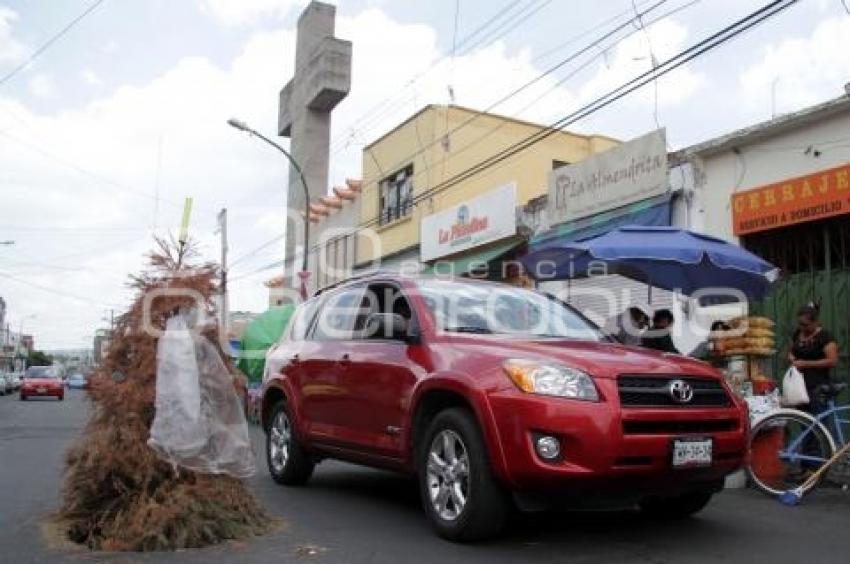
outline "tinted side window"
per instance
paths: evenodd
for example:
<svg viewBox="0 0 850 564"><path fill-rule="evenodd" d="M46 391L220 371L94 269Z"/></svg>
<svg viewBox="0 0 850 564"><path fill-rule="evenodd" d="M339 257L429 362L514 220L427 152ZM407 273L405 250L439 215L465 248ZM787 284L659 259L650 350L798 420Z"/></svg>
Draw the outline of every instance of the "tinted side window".
<svg viewBox="0 0 850 564"><path fill-rule="evenodd" d="M351 339L353 327L359 310L363 293L363 287L358 287L345 290L329 296L322 306L314 326L313 339L320 340L338 340Z"/></svg>
<svg viewBox="0 0 850 564"><path fill-rule="evenodd" d="M312 298L302 304L295 313L292 322L292 328L290 334L291 340L305 340L307 332L315 317L318 307L319 302L318 298Z"/></svg>
<svg viewBox="0 0 850 564"><path fill-rule="evenodd" d="M367 320L370 313L398 314L410 325L412 317L412 312L409 302L399 287L388 283L378 283L370 285L361 298L360 308L354 326L354 338L382 338L382 335L372 335L367 329Z"/></svg>

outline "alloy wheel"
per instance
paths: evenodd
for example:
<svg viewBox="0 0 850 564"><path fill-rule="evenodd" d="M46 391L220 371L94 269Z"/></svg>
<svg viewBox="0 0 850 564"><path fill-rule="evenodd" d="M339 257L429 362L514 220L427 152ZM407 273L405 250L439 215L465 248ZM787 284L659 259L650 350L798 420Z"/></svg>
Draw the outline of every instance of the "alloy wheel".
<svg viewBox="0 0 850 564"><path fill-rule="evenodd" d="M454 521L461 515L467 503L470 479L469 470L469 459L466 447L458 434L445 428L435 436L430 446L427 465L427 485L431 503L435 512L442 519L448 521Z"/></svg>
<svg viewBox="0 0 850 564"><path fill-rule="evenodd" d="M279 474L283 472L289 459L290 453L292 434L291 424L289 419L285 412L281 409L274 419L270 428L270 439L269 443L270 453L270 460L274 471Z"/></svg>

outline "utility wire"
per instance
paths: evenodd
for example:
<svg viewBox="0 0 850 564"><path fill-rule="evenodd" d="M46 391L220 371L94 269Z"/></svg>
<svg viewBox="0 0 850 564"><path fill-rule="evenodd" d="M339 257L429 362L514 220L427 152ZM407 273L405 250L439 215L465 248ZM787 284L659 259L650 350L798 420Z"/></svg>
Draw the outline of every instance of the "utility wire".
<svg viewBox="0 0 850 564"><path fill-rule="evenodd" d="M519 0L513 0L504 6L494 15L465 37L459 41L457 47L459 48L466 44L466 42L488 27L519 3ZM361 116L352 121L348 128L353 130L366 121L375 112L386 109L388 104L395 97L395 93L383 99L361 115ZM441 62L447 58L444 56L433 62L429 67L415 75L405 83L405 84L396 94L400 93L414 84L428 74Z"/></svg>
<svg viewBox="0 0 850 564"><path fill-rule="evenodd" d="M332 148L332 154L336 154L347 147L350 140L357 135L356 130L363 132L367 131L403 107L414 98L414 96L404 95L392 102L395 95L388 97L385 101L374 108L379 111L371 116L365 115L347 127L351 133L338 145ZM523 24L532 14L527 14L520 19L516 18L522 16L530 4L523 6L508 19L498 24L497 30L503 29L506 24L510 26L501 33L502 34L492 39L491 44ZM445 56L436 60L431 66L408 82L398 93L403 92L429 73L449 57ZM492 30L489 35L478 41L473 47L469 47L460 54L462 56L470 53L473 49L478 47L488 38L492 36ZM545 4L534 10L534 14L551 1L547 0ZM459 41L458 50L465 43L466 39ZM499 18L490 18L489 23ZM506 13L503 8L499 15ZM514 2L510 7L518 3Z"/></svg>
<svg viewBox="0 0 850 564"><path fill-rule="evenodd" d="M483 112L488 112L519 94L587 52L592 50L630 25L635 19L631 18L602 35L583 48L575 52L548 68L538 75L500 98L485 108ZM435 140L425 144L419 143L419 149L393 165L394 170L440 142L440 138ZM231 266L249 257L283 239L284 235L279 235L242 255L233 262ZM445 133L452 136L483 116L481 114L475 114ZM530 103L536 102L591 63L595 58L589 60L575 71L557 83L548 91ZM647 15L669 0L658 0L638 15ZM454 152L456 156L481 139L477 137L473 142L459 150ZM679 8L660 16L654 21L658 21L683 8ZM505 124L501 124L484 134L482 138L490 135ZM628 11L607 20L597 28L628 13ZM364 180L364 185L368 185L379 178ZM432 167L445 162L445 158L438 163L432 163ZM414 175L419 176L423 171L415 171ZM699 0L692 0L690 6Z"/></svg>
<svg viewBox="0 0 850 564"><path fill-rule="evenodd" d="M50 38L22 62L7 73L0 79L0 87L8 81L24 69L87 16L105 2L105 0L97 0L59 31Z"/></svg>
<svg viewBox="0 0 850 564"><path fill-rule="evenodd" d="M72 299L100 306L111 307L116 307L116 304L111 304L104 302L100 302L87 297L62 291L51 287L42 285L4 272L0 272L0 277L1 277L50 293L63 297Z"/></svg>
<svg viewBox="0 0 850 564"><path fill-rule="evenodd" d="M416 197L417 201L443 191L471 177L551 136L563 128L600 110L659 77L664 75L709 51L725 43L799 1L800 0L777 0L768 4L659 64L656 68L644 72L579 109L559 119L540 132L535 133L474 165ZM377 217L369 223L377 221Z"/></svg>
<svg viewBox="0 0 850 564"><path fill-rule="evenodd" d="M747 15L708 37L662 62L657 67L640 74L573 112L557 120L541 131L533 134L518 142L510 145L501 151L482 160L447 180L413 198L412 205L445 190L486 170L560 131L565 127L589 116L660 77L727 42L796 3L800 0L776 0ZM355 233L376 224L379 216L361 224Z"/></svg>
<svg viewBox="0 0 850 564"><path fill-rule="evenodd" d="M581 49L573 53L545 70L540 74L500 98L481 111L485 113L497 107L584 54L595 49L602 43L629 26L634 22L636 18L631 18L605 33ZM393 165L394 169L411 160L429 148L439 143L440 139L435 140L420 146L418 150ZM546 92L531 102L529 106L538 101L554 89L594 61L595 56L558 82ZM446 135L453 135L473 122L481 118L483 114L479 113L472 116L449 131ZM454 152L455 156L467 149L485 137L490 135L503 126L502 123L464 147ZM656 18L652 23L659 21L699 1L693 0L686 5L678 7ZM284 237L278 236L257 248L241 256L239 260L273 244ZM669 0L659 0L638 14L642 16L648 14L667 2ZM364 185L372 184L380 178L364 179ZM416 171L414 176L418 176L424 171ZM617 20L619 16L605 21ZM445 161L431 164L436 166Z"/></svg>
<svg viewBox="0 0 850 564"><path fill-rule="evenodd" d="M484 115L527 89L586 53L595 49L602 43L635 22L635 17L620 24L577 51L551 66L538 75L508 93L489 105L482 111L474 115L447 132L449 136L454 135L459 131L479 119ZM434 146L441 142L439 138L428 143L423 147L404 157L390 167L384 167L390 170L396 170L429 148ZM639 14L645 15L656 9L669 0L659 0ZM363 179L364 187L376 182L379 178Z"/></svg>

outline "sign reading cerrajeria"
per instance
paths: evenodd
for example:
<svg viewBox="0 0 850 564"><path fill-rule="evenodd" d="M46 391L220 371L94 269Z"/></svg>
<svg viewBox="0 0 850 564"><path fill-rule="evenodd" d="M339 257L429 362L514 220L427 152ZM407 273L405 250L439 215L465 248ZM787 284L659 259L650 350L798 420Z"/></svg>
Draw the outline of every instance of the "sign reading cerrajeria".
<svg viewBox="0 0 850 564"><path fill-rule="evenodd" d="M815 173L736 193L731 196L733 215L733 231L735 235L742 235L830 217L850 212L850 165L844 165Z"/></svg>
<svg viewBox="0 0 850 564"><path fill-rule="evenodd" d="M516 183L509 183L472 199L434 214L424 217L421 222L420 247L422 261L429 261L516 234Z"/></svg>
<svg viewBox="0 0 850 564"><path fill-rule="evenodd" d="M665 130L660 129L579 162L556 169L550 175L549 189L550 207L550 224L556 224L583 218L668 192L667 159Z"/></svg>

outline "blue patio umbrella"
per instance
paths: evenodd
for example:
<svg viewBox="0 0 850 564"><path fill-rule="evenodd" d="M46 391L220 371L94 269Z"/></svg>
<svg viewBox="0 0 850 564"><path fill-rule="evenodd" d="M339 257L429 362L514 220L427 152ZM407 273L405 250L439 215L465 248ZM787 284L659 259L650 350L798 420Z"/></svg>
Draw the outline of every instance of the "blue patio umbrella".
<svg viewBox="0 0 850 564"><path fill-rule="evenodd" d="M740 247L717 238L674 227L622 226L603 234L573 241L554 241L534 249L521 259L530 275L539 280L559 280L584 277L603 269L648 283L652 286L679 291L689 296L700 289L717 288L734 288L753 298L763 297L778 276L778 268Z"/></svg>

